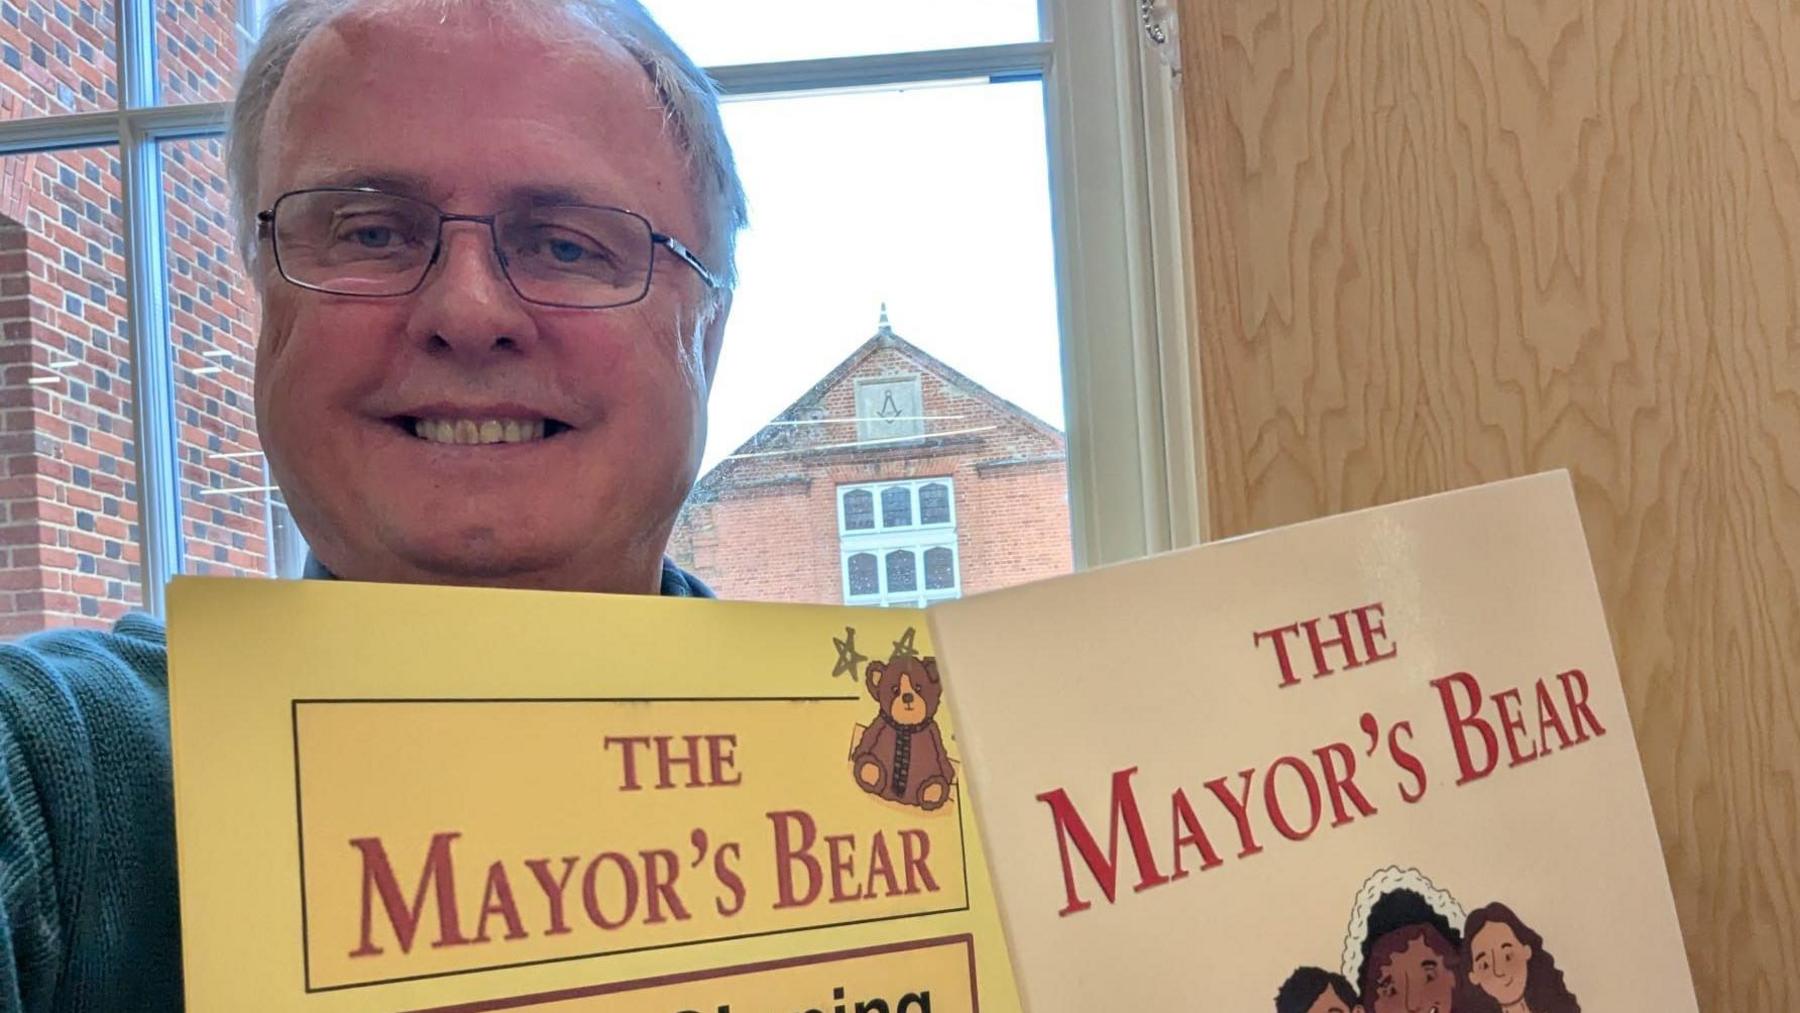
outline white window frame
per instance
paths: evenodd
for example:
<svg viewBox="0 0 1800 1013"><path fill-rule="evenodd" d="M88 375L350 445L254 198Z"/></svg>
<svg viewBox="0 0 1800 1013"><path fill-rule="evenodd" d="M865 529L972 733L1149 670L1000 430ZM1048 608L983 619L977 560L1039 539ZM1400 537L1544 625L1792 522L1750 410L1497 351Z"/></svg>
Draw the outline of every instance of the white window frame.
<svg viewBox="0 0 1800 1013"><path fill-rule="evenodd" d="M948 530L954 532L956 525L955 485L952 476L934 476L907 480L841 485L837 491L838 517L840 537L847 540L897 532L912 533ZM948 521L926 524L922 519L920 492L927 485L943 485L949 496L950 517ZM882 507L882 496L887 490L906 488L910 495L912 523L904 525L887 526ZM849 495L856 492L869 492L873 497L875 527L867 529L852 529L848 527L847 502Z"/></svg>
<svg viewBox="0 0 1800 1013"><path fill-rule="evenodd" d="M924 607L935 602L955 599L961 596L960 552L953 536L948 540L902 540L883 545L878 542L860 543L853 546L846 544L841 553L841 574L844 589L843 600L845 604L874 607ZM892 592L888 589L887 554L894 551L911 551L915 558L916 588L912 591ZM851 595L850 586L849 562L854 555L872 554L876 561L878 592L870 595ZM926 590L925 585L925 552L941 548L952 552L952 585L948 588Z"/></svg>
<svg viewBox="0 0 1800 1013"><path fill-rule="evenodd" d="M951 476L938 476L904 480L842 485L837 490L841 577L844 603L888 607L916 607L961 596L961 556L956 527L955 485ZM887 553L898 550L911 551L915 558L915 588L911 591L891 592L888 587ZM874 554L877 564L878 592L857 596L851 592L850 559L862 553ZM952 581L950 587L926 590L925 554L931 549L946 548L952 553ZM946 488L951 517L945 522L923 523L920 492L927 485L940 485ZM853 530L847 527L847 497L856 492L867 492L873 497L875 528ZM912 523L887 526L882 508L882 494L895 489L907 489L910 498Z"/></svg>
<svg viewBox="0 0 1800 1013"><path fill-rule="evenodd" d="M942 81L1043 79L1045 90L1069 454L1074 557L1077 567L1112 562L1199 541L1204 532L1191 333L1192 284L1184 243L1189 233L1181 172L1180 109L1169 70L1146 39L1144 20L1150 1L1039 0L1047 41L925 52L708 68L729 99L773 94ZM115 146L119 149L126 257L127 331L132 359L144 608L162 615L165 583L180 571L183 560L171 348L167 338L160 143L221 133L229 112L224 102L152 107L156 89L155 0L113 0L120 88L118 110L0 122L0 156L76 147Z"/></svg>

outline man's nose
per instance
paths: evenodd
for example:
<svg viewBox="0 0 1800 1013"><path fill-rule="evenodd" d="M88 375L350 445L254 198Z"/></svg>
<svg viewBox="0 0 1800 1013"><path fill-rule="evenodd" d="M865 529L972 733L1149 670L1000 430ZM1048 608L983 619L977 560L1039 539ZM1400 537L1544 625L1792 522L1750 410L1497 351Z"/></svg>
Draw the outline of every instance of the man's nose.
<svg viewBox="0 0 1800 1013"><path fill-rule="evenodd" d="M474 360L528 351L538 340L535 322L526 302L514 291L499 262L489 228L478 222L446 222L438 255L415 298L416 304L409 327L409 336L428 349Z"/></svg>

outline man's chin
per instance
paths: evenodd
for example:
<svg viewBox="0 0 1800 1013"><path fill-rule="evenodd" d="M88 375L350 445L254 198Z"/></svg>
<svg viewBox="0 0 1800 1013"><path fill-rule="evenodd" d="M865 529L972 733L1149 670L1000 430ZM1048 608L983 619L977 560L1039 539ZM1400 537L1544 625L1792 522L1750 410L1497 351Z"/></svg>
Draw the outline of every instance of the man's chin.
<svg viewBox="0 0 1800 1013"><path fill-rule="evenodd" d="M410 531L391 541L395 566L408 573L410 582L456 585L517 586L543 586L552 573L566 571L579 554L572 540L533 537L530 531L478 523L447 529Z"/></svg>

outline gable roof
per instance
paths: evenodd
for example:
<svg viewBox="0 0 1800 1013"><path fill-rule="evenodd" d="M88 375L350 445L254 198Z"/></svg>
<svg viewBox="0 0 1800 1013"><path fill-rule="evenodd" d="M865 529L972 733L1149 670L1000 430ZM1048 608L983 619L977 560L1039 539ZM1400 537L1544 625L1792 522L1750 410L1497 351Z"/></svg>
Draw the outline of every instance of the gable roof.
<svg viewBox="0 0 1800 1013"><path fill-rule="evenodd" d="M779 453L789 444L788 452L797 457L825 451L826 447L790 445L792 427L781 423L811 421L812 413L823 403L826 394L841 384L871 357L885 350L896 352L962 394L978 400L1044 436L1062 442L1064 433L1015 403L1000 396L893 332L887 321L884 306L881 325L875 333L812 386L699 479L694 488L699 493L717 487L744 458L740 455ZM896 446L931 439L930 433L896 442Z"/></svg>

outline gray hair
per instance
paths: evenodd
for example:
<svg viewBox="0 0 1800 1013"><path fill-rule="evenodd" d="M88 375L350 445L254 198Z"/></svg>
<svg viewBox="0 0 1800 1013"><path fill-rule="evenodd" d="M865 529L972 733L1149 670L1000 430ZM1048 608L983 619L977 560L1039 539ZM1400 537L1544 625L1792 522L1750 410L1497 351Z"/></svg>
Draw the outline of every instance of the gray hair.
<svg viewBox="0 0 1800 1013"><path fill-rule="evenodd" d="M747 201L718 109L718 92L710 79L668 36L638 0L481 0L485 5L512 18L523 27L544 31L561 14L619 44L645 69L664 109L666 125L687 157L689 175L705 233L700 246L729 289L737 280L735 256L737 235L747 224ZM239 252L247 268L255 262L259 153L267 115L290 62L309 36L350 10L434 5L443 8L473 0L285 0L273 11L248 62L231 113L227 144L227 166Z"/></svg>

